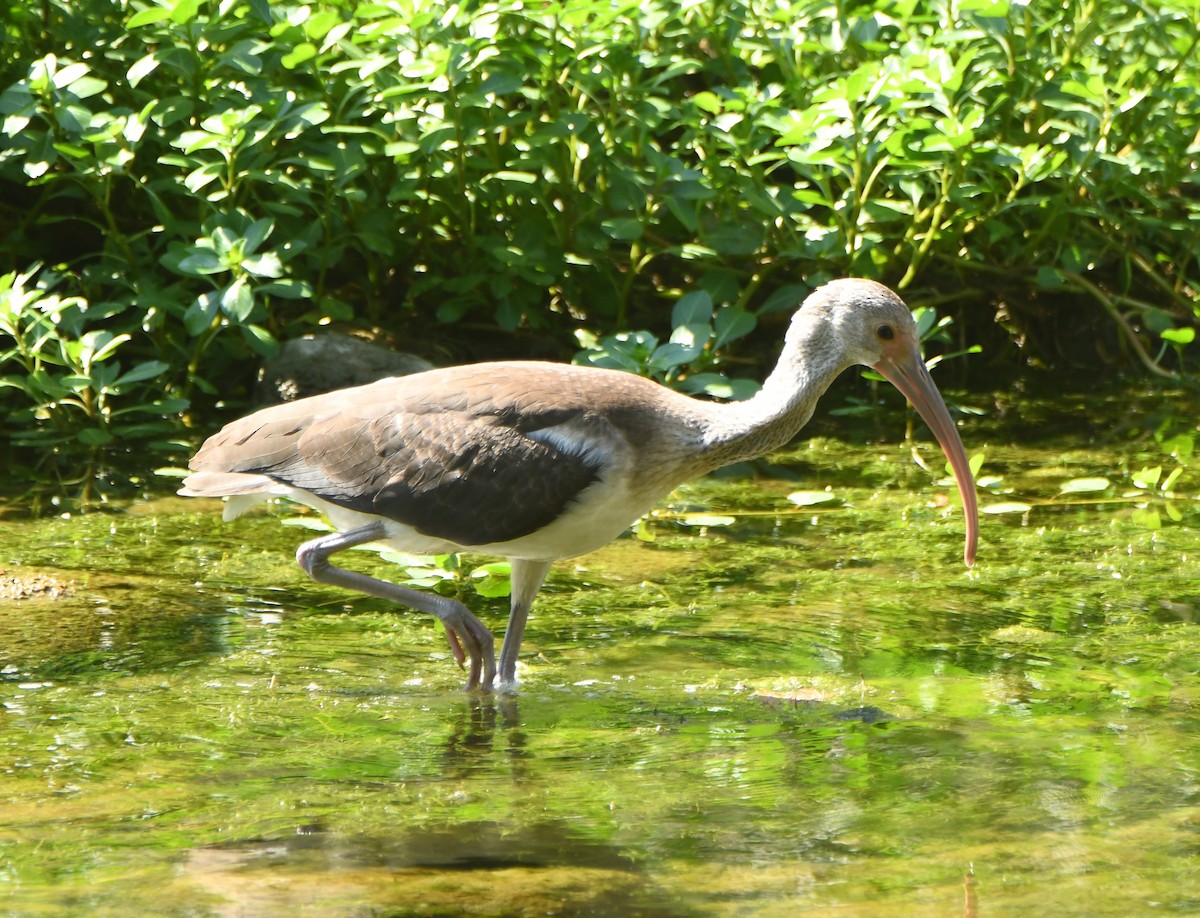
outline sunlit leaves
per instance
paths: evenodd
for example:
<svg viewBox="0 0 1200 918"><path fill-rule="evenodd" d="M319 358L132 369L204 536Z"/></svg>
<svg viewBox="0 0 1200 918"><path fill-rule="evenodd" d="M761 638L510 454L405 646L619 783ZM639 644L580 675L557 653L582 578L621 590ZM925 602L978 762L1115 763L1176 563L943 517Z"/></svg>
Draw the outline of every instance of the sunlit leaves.
<svg viewBox="0 0 1200 918"><path fill-rule="evenodd" d="M575 363L623 370L649 376L688 393L738 400L750 397L758 388L758 384L749 380L731 380L715 369L719 364L719 349L751 332L756 324L756 317L733 305L725 305L714 310L713 296L706 288L689 292L677 300L671 315L672 330L668 341L662 344L652 332L644 330L624 333L599 338L583 330L577 331L577 339L583 348L576 356Z"/></svg>
<svg viewBox="0 0 1200 918"><path fill-rule="evenodd" d="M56 448L73 442L92 449L123 439L166 436L173 426L170 416L188 407L187 399L156 396L131 397L142 384L158 379L170 369L165 360L143 360L122 364L133 335L99 328L79 331L88 304L80 298L62 299L35 286L33 273L23 275L9 274L0 278L0 334L7 336L7 346L0 338L0 366L7 370L0 380L0 387L16 397L11 398L14 444Z"/></svg>
<svg viewBox="0 0 1200 918"><path fill-rule="evenodd" d="M316 57L317 53L317 47L309 42L304 42L294 47L288 54L281 57L281 62L284 67L288 69L295 69L304 63Z"/></svg>
<svg viewBox="0 0 1200 918"><path fill-rule="evenodd" d="M465 564L458 554L445 554L426 556L398 552L378 544L360 546L365 550L378 552L381 558L396 566L398 570L390 573L389 578L414 587L425 589L442 589L449 592L468 586L477 595L487 598L507 597L511 592L511 564L506 561L487 562L471 566ZM314 525L324 529L325 523L307 516L285 520L300 525Z"/></svg>
<svg viewBox="0 0 1200 918"><path fill-rule="evenodd" d="M1162 475L1162 466L1156 466L1151 468L1143 468L1139 471L1131 474L1131 479L1138 488L1148 489L1152 490L1156 488Z"/></svg>
<svg viewBox="0 0 1200 918"><path fill-rule="evenodd" d="M1193 181L1195 19L1159 7L1123 10L1117 32L1105 11L976 0L908 15L903 8L857 6L850 16L799 1L733 11L702 4L414 5L147 0L122 7L47 0L52 30L13 20L7 86L0 87L0 174L27 187L7 270L69 262L70 282L94 306L66 338L101 329L129 336L120 353L171 364L162 384L188 391L205 363L242 366L279 331L303 332L341 302L347 320L382 325L411 319L526 331L560 343L578 326L599 342L597 360L652 375L691 392L737 398L754 387L730 377L728 356L768 312L793 309L812 283L844 273L893 278L901 288L993 289L996 280L1052 298L1093 285L1130 300L1110 305L1159 350L1148 359L1179 366L1194 344L1194 304L1186 270L1197 244ZM967 304L917 314L921 333L954 357ZM703 292L711 302L686 320L667 321L671 307ZM1035 358L1040 335L1000 323Z"/></svg>
<svg viewBox="0 0 1200 918"><path fill-rule="evenodd" d="M127 28L134 29L166 20L171 18L172 10L166 5L154 5L140 11L129 18L126 23Z"/></svg>

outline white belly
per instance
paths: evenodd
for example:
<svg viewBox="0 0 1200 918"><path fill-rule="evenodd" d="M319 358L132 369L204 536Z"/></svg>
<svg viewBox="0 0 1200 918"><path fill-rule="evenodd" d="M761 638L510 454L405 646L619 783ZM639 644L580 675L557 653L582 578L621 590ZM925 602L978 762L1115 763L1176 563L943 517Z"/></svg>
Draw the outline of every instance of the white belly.
<svg viewBox="0 0 1200 918"><path fill-rule="evenodd" d="M559 518L534 533L509 541L477 545L457 543L424 534L401 522L384 520L387 537L380 541L399 552L428 555L465 551L511 559L551 561L578 556L602 547L623 533L634 521L654 507L668 493L634 493L626 485L626 476L612 474L586 488ZM231 520L254 505L273 496L283 497L323 513L340 532L375 524L381 517L344 508L297 488L281 483L273 483L261 492L229 497L224 516Z"/></svg>

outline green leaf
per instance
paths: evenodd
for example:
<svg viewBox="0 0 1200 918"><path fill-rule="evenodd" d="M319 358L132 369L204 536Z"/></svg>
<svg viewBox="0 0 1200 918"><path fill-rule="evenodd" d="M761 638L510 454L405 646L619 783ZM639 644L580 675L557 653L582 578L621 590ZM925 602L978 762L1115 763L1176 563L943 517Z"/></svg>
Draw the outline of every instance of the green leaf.
<svg viewBox="0 0 1200 918"><path fill-rule="evenodd" d="M1185 433L1163 439L1159 446L1165 453L1183 463L1187 463L1194 454L1195 446L1195 437L1191 434Z"/></svg>
<svg viewBox="0 0 1200 918"><path fill-rule="evenodd" d="M184 273L199 276L204 276L227 271L228 267L213 249L192 247L189 254L178 262L177 268Z"/></svg>
<svg viewBox="0 0 1200 918"><path fill-rule="evenodd" d="M535 173L526 171L506 170L500 170L489 174L484 178L483 182L493 181L508 182L512 182L525 185L532 185L540 182L540 177Z"/></svg>
<svg viewBox="0 0 1200 918"><path fill-rule="evenodd" d="M252 323L245 323L241 327L244 339L255 353L268 358L276 355L279 350L279 343L268 330Z"/></svg>
<svg viewBox="0 0 1200 918"><path fill-rule="evenodd" d="M692 327L680 326L672 335L673 340L656 348L649 361L650 368L663 373L667 373L690 364L702 353L707 336L701 337L694 335Z"/></svg>
<svg viewBox="0 0 1200 918"><path fill-rule="evenodd" d="M70 91L73 96L78 99L85 99L96 95L104 91L107 87L107 82L101 79L91 76L85 76L73 82L70 86Z"/></svg>
<svg viewBox="0 0 1200 918"><path fill-rule="evenodd" d="M736 401L743 401L751 398L761 390L761 385L758 381L751 379L735 378L729 380L729 393L725 396L731 400Z"/></svg>
<svg viewBox="0 0 1200 918"><path fill-rule="evenodd" d="M277 278L283 274L283 265L278 255L274 252L266 252L259 255L247 257L242 260L241 265L246 271L257 277L268 277Z"/></svg>
<svg viewBox="0 0 1200 918"><path fill-rule="evenodd" d="M511 582L509 578L492 576L479 579L472 579L472 586L478 595L485 598L500 598L509 596L511 592Z"/></svg>
<svg viewBox="0 0 1200 918"><path fill-rule="evenodd" d="M773 291L762 303L757 310L759 314L764 314L779 311L794 311L800 304L811 288L798 284L786 284Z"/></svg>
<svg viewBox="0 0 1200 918"><path fill-rule="evenodd" d="M244 278L238 278L223 290L220 296L220 306L222 312L237 324L242 324L248 319L254 307L255 301L253 293Z"/></svg>
<svg viewBox="0 0 1200 918"><path fill-rule="evenodd" d="M479 84L479 92L490 95L500 96L509 95L518 91L524 84L524 79L517 73L499 72L490 75Z"/></svg>
<svg viewBox="0 0 1200 918"><path fill-rule="evenodd" d="M141 382L158 376L165 372L169 369L169 365L162 361L154 360L141 362L114 381L113 386L118 387L137 382Z"/></svg>
<svg viewBox="0 0 1200 918"><path fill-rule="evenodd" d="M248 255L254 253L259 247L270 235L274 228L275 222L272 218L262 218L252 223L243 234L243 252Z"/></svg>
<svg viewBox="0 0 1200 918"><path fill-rule="evenodd" d="M618 241L629 242L640 238L644 230L642 220L631 217L625 218L612 218L602 221L601 225L605 233L611 238Z"/></svg>
<svg viewBox="0 0 1200 918"><path fill-rule="evenodd" d="M1161 334L1164 331L1170 329L1174 326L1175 318L1173 315L1165 310L1155 307L1150 307L1142 311L1142 318L1145 325L1150 331Z"/></svg>
<svg viewBox="0 0 1200 918"><path fill-rule="evenodd" d="M82 443L89 446L105 446L112 442L114 438L110 432L101 428L88 428L80 431L77 435L77 439Z"/></svg>
<svg viewBox="0 0 1200 918"><path fill-rule="evenodd" d="M737 307L731 306L725 306L717 312L714 324L715 328L714 348L721 348L730 342L739 339L752 332L756 326L757 320L753 315Z"/></svg>
<svg viewBox="0 0 1200 918"><path fill-rule="evenodd" d="M787 501L802 507L836 504L840 505L845 502L830 490L817 491L809 490L798 490L787 495Z"/></svg>
<svg viewBox="0 0 1200 918"><path fill-rule="evenodd" d="M1195 340L1196 334L1195 329L1191 327L1185 327L1181 328L1171 328L1163 330L1160 334L1163 340L1173 344L1181 346L1189 344Z"/></svg>
<svg viewBox="0 0 1200 918"><path fill-rule="evenodd" d="M511 564L507 562L491 562L476 566L470 573L473 588L477 594L486 598L499 598L511 595Z"/></svg>
<svg viewBox="0 0 1200 918"><path fill-rule="evenodd" d="M130 17L126 24L126 28L130 30L165 20L170 18L172 12L170 8L163 6L154 6L136 13Z"/></svg>
<svg viewBox="0 0 1200 918"><path fill-rule="evenodd" d="M282 278L262 285L257 288L257 294L265 296L269 295L289 299L301 299L311 297L313 293L313 289L310 283L303 280L291 278Z"/></svg>
<svg viewBox="0 0 1200 918"><path fill-rule="evenodd" d="M78 80L82 79L89 73L90 69L86 63L71 63L56 70L53 74L51 80L52 84L55 88L62 89L69 87Z"/></svg>
<svg viewBox="0 0 1200 918"><path fill-rule="evenodd" d="M1008 15L1010 6L1010 0L961 0L958 6L959 12L970 12L982 17L1002 19Z"/></svg>
<svg viewBox="0 0 1200 918"><path fill-rule="evenodd" d="M166 415L175 415L180 413L187 409L190 405L190 400L183 397L174 397L161 399L151 403L149 407L156 413Z"/></svg>
<svg viewBox="0 0 1200 918"><path fill-rule="evenodd" d="M969 469L973 479L976 479L976 484L982 484L978 479L978 474L984 463L986 458L984 453L980 452L971 456L968 461ZM953 478L954 474L951 464L947 461L943 465L945 473L948 477ZM999 481L999 479L994 480Z"/></svg>
<svg viewBox="0 0 1200 918"><path fill-rule="evenodd" d="M703 394L713 398L732 400L736 398L737 390L735 383L740 381L731 381L724 374L713 372L704 372L700 373L689 373L684 377L672 384L677 390L689 394Z"/></svg>
<svg viewBox="0 0 1200 918"><path fill-rule="evenodd" d="M221 178L224 168L222 164L214 162L206 164L188 174L184 180L185 187L194 194Z"/></svg>
<svg viewBox="0 0 1200 918"><path fill-rule="evenodd" d="M315 41L324 38L340 21L339 13L333 9L328 9L310 16L303 24L303 30L307 38Z"/></svg>
<svg viewBox="0 0 1200 918"><path fill-rule="evenodd" d="M1022 514L1028 512L1032 509L1032 505L1022 502L1011 501L1007 502L1001 502L985 505L980 508L982 513L994 515L1018 513Z"/></svg>
<svg viewBox="0 0 1200 918"><path fill-rule="evenodd" d="M1038 268L1036 275L1036 280L1039 286L1045 289L1055 290L1063 288L1066 284L1066 279L1064 274L1056 268L1048 265L1043 265Z"/></svg>
<svg viewBox="0 0 1200 918"><path fill-rule="evenodd" d="M295 69L303 63L316 57L318 50L316 46L310 42L303 42L295 47L291 52L283 56L280 61L285 68L290 70Z"/></svg>
<svg viewBox="0 0 1200 918"><path fill-rule="evenodd" d="M108 331L90 331L83 336L83 361L85 366L101 362L111 357L120 346L131 339L131 335L127 334L114 335Z"/></svg>
<svg viewBox="0 0 1200 918"><path fill-rule="evenodd" d="M199 296L186 310L183 318L184 326L190 336L197 337L209 329L220 310L220 294L215 291L210 291Z"/></svg>
<svg viewBox="0 0 1200 918"><path fill-rule="evenodd" d="M1173 486L1185 469L1181 466L1174 469L1160 485L1160 490L1165 493L1169 493Z"/></svg>
<svg viewBox="0 0 1200 918"><path fill-rule="evenodd" d="M1110 482L1107 478L1099 477L1088 477L1084 478L1071 479L1060 486L1060 494L1069 494L1092 493L1103 491L1110 487Z"/></svg>
<svg viewBox="0 0 1200 918"><path fill-rule="evenodd" d="M713 304L711 295L706 290L697 290L688 293L678 299L672 311L671 321L672 327L707 325L712 317Z"/></svg>
<svg viewBox="0 0 1200 918"><path fill-rule="evenodd" d="M171 20L177 24L182 25L192 21L198 15L200 0L175 0L174 6L171 12Z"/></svg>
<svg viewBox="0 0 1200 918"><path fill-rule="evenodd" d="M702 233L703 242L721 255L739 257L749 256L758 250L763 242L763 232L753 225L729 223L716 226Z"/></svg>
<svg viewBox="0 0 1200 918"><path fill-rule="evenodd" d="M1162 465L1154 467L1145 467L1135 473L1131 474L1131 479L1137 487L1149 490L1155 489L1162 475Z"/></svg>
<svg viewBox="0 0 1200 918"><path fill-rule="evenodd" d="M953 322L952 317L948 316L939 317L936 309L929 307L916 307L912 312L917 328L919 341L926 341Z"/></svg>

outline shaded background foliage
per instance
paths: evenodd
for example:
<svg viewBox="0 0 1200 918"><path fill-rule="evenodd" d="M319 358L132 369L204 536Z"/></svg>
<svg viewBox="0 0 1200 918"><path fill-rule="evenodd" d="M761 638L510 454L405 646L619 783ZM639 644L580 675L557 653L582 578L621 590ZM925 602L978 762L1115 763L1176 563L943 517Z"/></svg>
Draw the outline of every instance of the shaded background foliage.
<svg viewBox="0 0 1200 918"><path fill-rule="evenodd" d="M569 357L580 339L595 355L598 335L646 328L664 340L676 326L690 328L662 375L683 385L690 370L727 368L738 340L745 359L768 355L779 327L761 318L790 310L812 284L847 273L876 277L950 314L959 344L983 342L988 381L1035 366L1092 374L1111 363L1175 374L1191 339L1200 289L1200 129L1197 6L1188 2L1019 4L998 0L863 2L667 2L473 3L223 0L7 0L0 69L0 375L3 429L14 443L52 451L121 443L175 450L180 413L246 397L258 361L279 339L331 323L374 329L446 363L503 355Z"/></svg>

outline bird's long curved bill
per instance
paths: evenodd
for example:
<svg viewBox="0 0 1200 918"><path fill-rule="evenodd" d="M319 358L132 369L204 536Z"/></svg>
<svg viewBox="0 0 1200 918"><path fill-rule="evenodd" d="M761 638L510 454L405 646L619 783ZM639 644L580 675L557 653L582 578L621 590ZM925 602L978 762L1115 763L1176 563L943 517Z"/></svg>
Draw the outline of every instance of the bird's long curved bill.
<svg viewBox="0 0 1200 918"><path fill-rule="evenodd" d="M918 351L914 349L903 354L887 355L874 367L911 402L934 435L950 463L961 495L966 522L966 540L963 560L969 567L975 563L979 529L977 504L973 478L962 442L943 400Z"/></svg>

